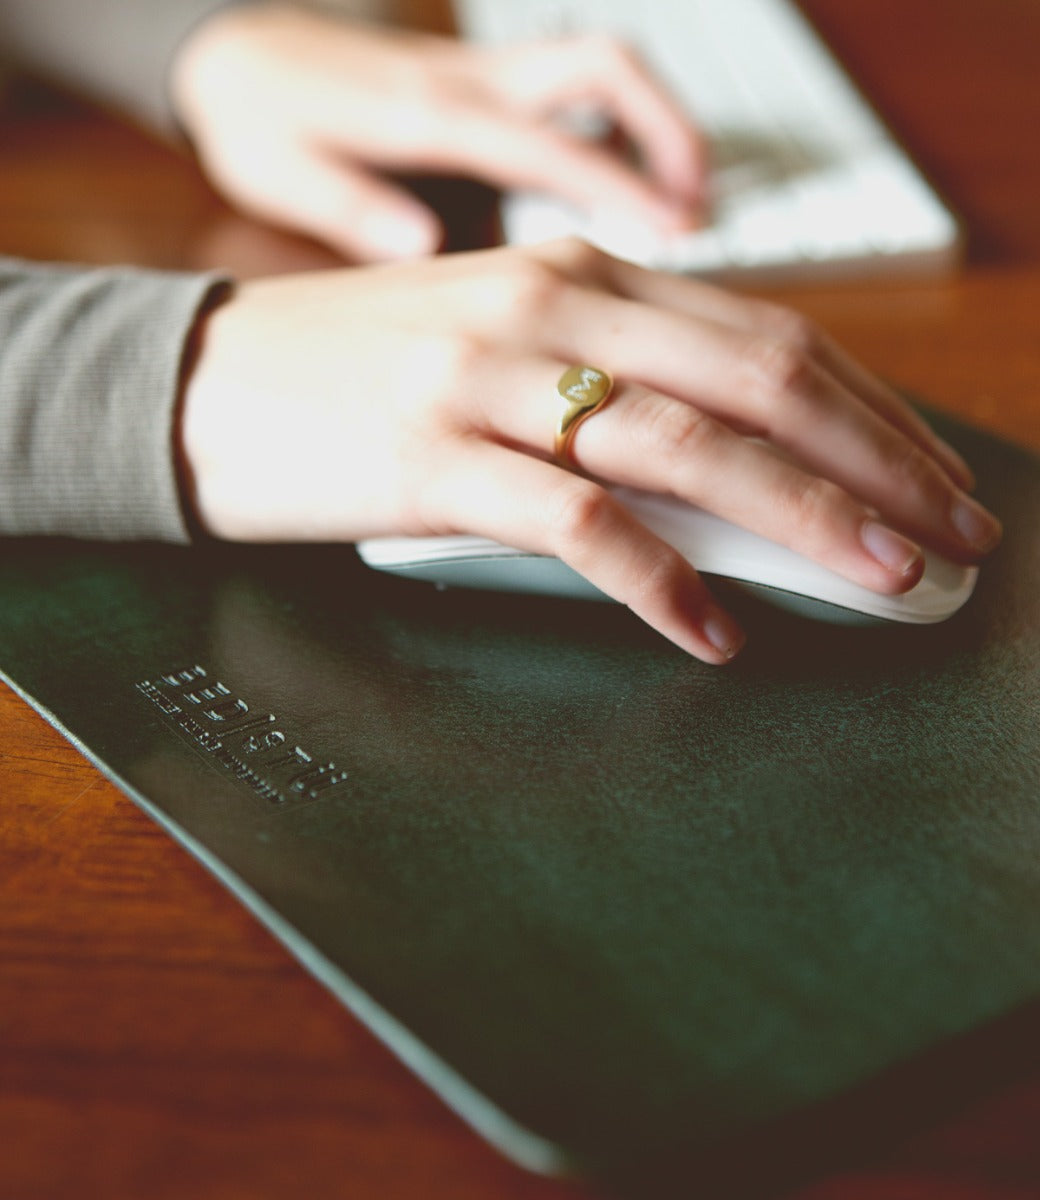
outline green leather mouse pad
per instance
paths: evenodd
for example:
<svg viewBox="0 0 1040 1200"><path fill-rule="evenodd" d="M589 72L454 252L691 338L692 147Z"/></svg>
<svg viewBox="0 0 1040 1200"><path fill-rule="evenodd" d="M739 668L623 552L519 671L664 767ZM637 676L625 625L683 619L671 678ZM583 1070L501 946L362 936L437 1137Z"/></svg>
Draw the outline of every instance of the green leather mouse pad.
<svg viewBox="0 0 1040 1200"><path fill-rule="evenodd" d="M980 475L980 494L1006 521L1007 537L965 610L940 627L857 629L828 626L754 605L743 610L750 646L731 668L711 669L683 656L619 608L594 603L448 592L367 572L348 548L109 547L55 542L6 543L0 573L0 668L15 686L226 883L292 951L480 1131L517 1160L541 1170L589 1169L622 1175L636 1164L689 1161L799 1123L901 1074L901 1064L925 1062L952 1080L964 1038L1040 998L1040 464L1025 452L956 425L943 426Z"/></svg>

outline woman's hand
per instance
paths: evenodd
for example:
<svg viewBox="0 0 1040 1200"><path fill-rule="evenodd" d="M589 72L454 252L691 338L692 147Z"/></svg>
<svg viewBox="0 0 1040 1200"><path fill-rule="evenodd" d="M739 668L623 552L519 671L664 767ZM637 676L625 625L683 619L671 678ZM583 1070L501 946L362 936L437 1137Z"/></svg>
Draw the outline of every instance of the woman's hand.
<svg viewBox="0 0 1040 1200"><path fill-rule="evenodd" d="M184 44L170 76L174 106L212 180L233 202L258 216L305 231L352 257L370 260L419 256L437 250L443 234L436 215L382 173L399 169L466 174L499 186L549 191L590 210L605 206L666 232L694 226L702 207L706 158L700 138L673 101L631 52L603 37L580 37L509 49L478 47L450 39L349 24L284 4L256 4L229 8L206 20ZM592 105L614 121L635 148L643 166L640 170L607 148L567 133L553 118L574 105Z"/></svg>
<svg viewBox="0 0 1040 1200"><path fill-rule="evenodd" d="M639 524L602 485L616 483L678 496L824 563L859 584L886 594L907 591L922 576L922 544L964 563L978 560L1000 540L999 523L962 490L972 484L967 466L899 398L793 313L691 280L648 272L569 239L526 250L513 249L247 283L207 317L185 391L182 432L189 487L202 528L219 537L247 540L355 540L372 535L473 533L560 558L680 646L707 661L724 662L738 650L744 637L683 558ZM560 374L576 362L606 368L616 381L610 401L578 427L570 450L581 475L552 462Z"/></svg>

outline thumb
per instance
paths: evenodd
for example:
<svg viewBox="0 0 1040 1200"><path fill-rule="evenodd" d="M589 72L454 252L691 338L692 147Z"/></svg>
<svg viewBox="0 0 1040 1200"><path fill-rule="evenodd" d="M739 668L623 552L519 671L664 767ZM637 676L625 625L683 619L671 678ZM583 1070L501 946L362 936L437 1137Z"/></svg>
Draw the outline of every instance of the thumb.
<svg viewBox="0 0 1040 1200"><path fill-rule="evenodd" d="M268 187L256 187L252 196L241 197L254 211L313 236L352 259L367 261L416 258L436 252L443 240L444 230L437 216L416 197L353 162L328 152L302 148L287 161L283 156Z"/></svg>

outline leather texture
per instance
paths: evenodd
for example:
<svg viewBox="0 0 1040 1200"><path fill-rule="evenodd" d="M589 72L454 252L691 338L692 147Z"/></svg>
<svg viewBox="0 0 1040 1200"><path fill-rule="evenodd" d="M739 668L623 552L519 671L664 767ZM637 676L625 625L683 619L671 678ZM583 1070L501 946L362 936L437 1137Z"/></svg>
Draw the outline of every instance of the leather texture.
<svg viewBox="0 0 1040 1200"><path fill-rule="evenodd" d="M1025 452L950 422L939 423L979 475L979 495L1003 517L1008 535L964 611L940 627L857 629L828 626L744 602L750 645L735 665L720 671L687 659L619 608L585 602L456 593L369 573L346 548L121 547L49 542L6 542L0 572L0 667L9 679L242 896L316 973L504 1150L547 1170L573 1163L622 1175L641 1161L686 1162L759 1131L790 1129L839 1095L857 1095L919 1061L952 1079L964 1037L1040 996L1040 731L1040 463ZM492 1101L491 1118L465 1089Z"/></svg>

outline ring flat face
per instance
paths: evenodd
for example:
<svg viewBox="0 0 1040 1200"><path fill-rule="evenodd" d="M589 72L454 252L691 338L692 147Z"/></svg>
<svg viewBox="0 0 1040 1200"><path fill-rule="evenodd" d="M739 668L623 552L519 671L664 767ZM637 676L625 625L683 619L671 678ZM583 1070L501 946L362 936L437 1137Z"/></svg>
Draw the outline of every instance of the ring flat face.
<svg viewBox="0 0 1040 1200"><path fill-rule="evenodd" d="M570 440L582 420L596 411L608 399L613 387L613 380L608 372L586 365L575 365L564 371L557 384L557 393L563 403L554 444L554 453L559 462L566 464L568 460Z"/></svg>
<svg viewBox="0 0 1040 1200"><path fill-rule="evenodd" d="M577 409L579 413L588 412L595 408L607 398L612 386L610 375L605 372L591 366L572 366L565 371L558 382L557 390L562 398Z"/></svg>

